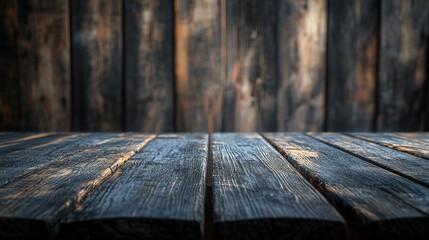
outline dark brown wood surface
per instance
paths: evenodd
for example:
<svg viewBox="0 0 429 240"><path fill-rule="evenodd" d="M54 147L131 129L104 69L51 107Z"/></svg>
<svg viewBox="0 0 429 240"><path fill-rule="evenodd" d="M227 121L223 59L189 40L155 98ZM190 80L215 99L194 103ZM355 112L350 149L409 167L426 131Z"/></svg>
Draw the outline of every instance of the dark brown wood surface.
<svg viewBox="0 0 429 240"><path fill-rule="evenodd" d="M207 134L162 134L151 142L139 153L135 155L118 171L95 192L80 205L62 226L60 235L67 239L81 238L86 239L101 239L110 238L133 239L201 239L202 236L204 217L205 179L206 174L208 138Z"/></svg>
<svg viewBox="0 0 429 240"><path fill-rule="evenodd" d="M32 149L40 145L45 147L45 144L48 144L68 135L70 135L66 133L39 133L41 134L36 134L13 141L2 143L0 141L0 155L5 155L13 152L22 150L27 149Z"/></svg>
<svg viewBox="0 0 429 240"><path fill-rule="evenodd" d="M25 123L25 130L50 131L70 131L71 110L70 55L69 12L69 7L68 0L28 0L26 1L18 1L19 11L19 24L18 43L20 87L22 85L22 116Z"/></svg>
<svg viewBox="0 0 429 240"><path fill-rule="evenodd" d="M272 0L263 1L253 0L244 0L242 1L226 1L227 41L227 78L224 84L223 123L223 130L228 131L273 131L277 129L277 103L276 99L278 84L278 74L277 53L276 49L277 41L278 1Z"/></svg>
<svg viewBox="0 0 429 240"><path fill-rule="evenodd" d="M72 20L71 23L72 47L73 104L73 130L78 131L118 131L122 129L122 52L122 1L82 0L72 0L71 5Z"/></svg>
<svg viewBox="0 0 429 240"><path fill-rule="evenodd" d="M381 16L381 34L379 82L379 102L378 123L377 130L384 131L411 131L422 130L426 122L428 115L425 108L428 101L426 97L428 89L427 84L429 42L429 1L423 0L408 1L396 0L382 1Z"/></svg>
<svg viewBox="0 0 429 240"><path fill-rule="evenodd" d="M254 133L248 134L212 134L213 168L213 185L214 239L221 239L344 239L346 234L342 219L339 215L315 189L271 146L258 134Z"/></svg>
<svg viewBox="0 0 429 240"><path fill-rule="evenodd" d="M329 0L329 18L328 25L329 33L327 49L328 53L326 65L327 65L327 77L328 81L327 90L327 131L367 131L374 130L374 125L376 109L376 95L375 95L377 76L377 68L379 37L379 18L381 1L375 0Z"/></svg>
<svg viewBox="0 0 429 240"><path fill-rule="evenodd" d="M22 128L21 123L22 119L21 114L21 93L20 74L18 62L17 31L18 33L18 10L17 1L13 0L0 1L0 80L0 131L5 131L18 130Z"/></svg>
<svg viewBox="0 0 429 240"><path fill-rule="evenodd" d="M125 98L126 96L125 123L125 129L129 131L162 132L172 132L174 129L174 57L173 46L174 48L173 33L174 20L173 17L173 1L167 0L158 1L146 0L126 0L124 4L124 70L126 85Z"/></svg>
<svg viewBox="0 0 429 240"><path fill-rule="evenodd" d="M117 134L116 136L102 141L102 143L85 151L77 152L70 155L69 151L63 152L69 156L53 162L0 188L0 237L5 239L12 238L24 238L45 239L49 238L56 223L63 217L104 181L108 178L136 152L140 150L153 136L137 134Z"/></svg>
<svg viewBox="0 0 429 240"><path fill-rule="evenodd" d="M176 107L176 131L198 131L205 132L220 131L222 122L222 96L221 73L221 35L220 18L221 14L220 5L220 0L184 0L180 1L174 1L175 29L175 47Z"/></svg>
<svg viewBox="0 0 429 240"><path fill-rule="evenodd" d="M340 212L346 219L351 229L357 232L362 239L400 239L404 238L421 239L426 239L429 233L428 225L429 221L429 188L421 185L340 150L307 136L297 133L273 133L264 135L288 161L318 189Z"/></svg>
<svg viewBox="0 0 429 240"><path fill-rule="evenodd" d="M278 131L320 131L324 129L325 107L325 80L327 21L327 0L310 1L292 0L279 0L278 36L279 86L277 94L277 110Z"/></svg>
<svg viewBox="0 0 429 240"><path fill-rule="evenodd" d="M366 140L374 142L379 144L393 149L411 154L424 158L429 159L429 146L428 142L423 141L416 139L408 138L404 138L396 136L386 133L349 133L350 135Z"/></svg>
<svg viewBox="0 0 429 240"><path fill-rule="evenodd" d="M409 154L394 150L388 148L374 143L337 133L312 133L309 135L332 146L336 147L354 155L402 176L426 186L429 187L429 161Z"/></svg>

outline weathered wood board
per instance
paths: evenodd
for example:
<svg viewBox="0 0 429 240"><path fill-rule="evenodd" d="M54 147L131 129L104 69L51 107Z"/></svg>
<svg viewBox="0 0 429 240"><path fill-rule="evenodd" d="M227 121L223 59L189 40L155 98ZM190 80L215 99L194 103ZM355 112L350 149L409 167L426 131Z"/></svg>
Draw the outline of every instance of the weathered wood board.
<svg viewBox="0 0 429 240"><path fill-rule="evenodd" d="M271 146L259 134L253 133L251 134L212 134L213 165L213 183L214 235L215 239L303 239L345 239L345 229L342 218L314 188Z"/></svg>
<svg viewBox="0 0 429 240"><path fill-rule="evenodd" d="M90 193L114 173L120 166L145 145L154 135L128 134L119 134L103 142L103 143L80 152L76 152L62 159L51 163L0 188L0 238L23 238L46 239L51 236L57 222L67 214Z"/></svg>
<svg viewBox="0 0 429 240"><path fill-rule="evenodd" d="M173 12L173 5L174 1L166 0L159 1L147 0L125 0L124 5L124 71L126 107L124 111L125 117L125 130L130 131L159 132L172 132L174 128L174 50L173 29L174 25Z"/></svg>
<svg viewBox="0 0 429 240"><path fill-rule="evenodd" d="M66 239L73 239L77 238L90 239L120 238L125 239L202 239L204 216L204 209L208 138L207 134L164 134L159 136L145 147L141 152L135 155L118 171L80 205L61 227L60 235Z"/></svg>
<svg viewBox="0 0 429 240"><path fill-rule="evenodd" d="M405 238L416 239L426 239L429 233L429 188L416 183L361 159L305 135L296 133L273 133L264 135L298 171L320 191L325 195L328 199L346 219L349 227L362 239L401 239Z"/></svg>

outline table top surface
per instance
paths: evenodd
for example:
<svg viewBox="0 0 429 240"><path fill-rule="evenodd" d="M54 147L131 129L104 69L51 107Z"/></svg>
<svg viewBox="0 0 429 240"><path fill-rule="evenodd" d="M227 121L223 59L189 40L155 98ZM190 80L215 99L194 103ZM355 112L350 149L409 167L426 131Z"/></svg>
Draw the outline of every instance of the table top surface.
<svg viewBox="0 0 429 240"><path fill-rule="evenodd" d="M427 239L429 232L429 133L213 133L169 133L163 134L127 133L28 133L0 132L0 238L5 238L108 239L344 239L394 239L398 238Z"/></svg>

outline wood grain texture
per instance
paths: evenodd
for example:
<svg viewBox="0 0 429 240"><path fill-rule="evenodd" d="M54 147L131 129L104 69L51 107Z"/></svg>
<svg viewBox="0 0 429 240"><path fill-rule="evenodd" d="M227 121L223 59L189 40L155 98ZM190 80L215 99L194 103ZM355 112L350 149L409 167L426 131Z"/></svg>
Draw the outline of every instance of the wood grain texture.
<svg viewBox="0 0 429 240"><path fill-rule="evenodd" d="M17 151L30 148L36 147L39 145L43 145L56 140L63 137L64 137L70 134L64 133L39 133L41 134L37 134L31 135L27 137L23 137L14 141L10 141L5 143L0 143L0 155L4 154L8 154Z"/></svg>
<svg viewBox="0 0 429 240"><path fill-rule="evenodd" d="M278 45L279 57L278 55L280 80L277 98L277 112L278 126L277 130L282 131L320 131L324 128L325 110L325 73L327 22L327 0L281 0L279 2Z"/></svg>
<svg viewBox="0 0 429 240"><path fill-rule="evenodd" d="M205 132L220 131L222 122L222 99L221 74L221 55L220 51L221 43L220 10L220 0L184 0L180 1L174 1L175 29L175 65L176 87L176 131L200 131Z"/></svg>
<svg viewBox="0 0 429 240"><path fill-rule="evenodd" d="M276 99L278 84L277 37L278 1L274 0L263 1L251 0L245 0L241 1L226 1L227 39L227 78L224 84L223 125L223 130L228 131L273 131L277 129L277 103Z"/></svg>
<svg viewBox="0 0 429 240"><path fill-rule="evenodd" d="M124 2L124 51L126 91L126 108L125 115L126 119L125 124L126 130L152 132L172 132L174 128L174 70L173 57L174 53L173 49L174 45L173 38L173 1L167 0L158 1L146 0L128 0Z"/></svg>
<svg viewBox="0 0 429 240"><path fill-rule="evenodd" d="M154 136L137 134L117 134L118 136L110 138L99 145L89 148L84 151L74 153L62 159L53 162L27 175L0 188L0 237L5 238L47 238L54 228L55 224L95 189L114 173L126 161L146 144ZM67 154L69 152L62 152L55 155Z"/></svg>
<svg viewBox="0 0 429 240"><path fill-rule="evenodd" d="M55 135L42 138L37 138L34 136L24 138L20 141L6 145L0 146L0 157L1 161L0 174L0 186L7 184L23 176L31 173L55 161L60 161L69 158L75 154L88 150L101 144L117 134L94 134L90 135L86 134L62 134L60 135ZM46 140L47 137L49 141L37 146L29 147L34 141ZM21 147L28 147L14 151L9 149L15 150L17 144Z"/></svg>
<svg viewBox="0 0 429 240"><path fill-rule="evenodd" d="M397 174L416 182L429 187L429 161L409 154L387 148L374 143L355 138L341 134L335 133L312 133L309 135L330 145L341 149L345 151L368 161L376 165L384 168Z"/></svg>
<svg viewBox="0 0 429 240"><path fill-rule="evenodd" d="M72 62L73 86L73 130L84 131L119 131L122 127L122 24L122 1L82 0L71 0L72 25L71 29L72 33L72 53L73 57Z"/></svg>
<svg viewBox="0 0 429 240"><path fill-rule="evenodd" d="M141 152L133 156L126 164L80 205L61 227L60 235L67 239L81 238L86 239L104 239L108 238L125 239L201 239L204 214L205 183L208 134L164 134L159 136L145 147Z"/></svg>
<svg viewBox="0 0 429 240"><path fill-rule="evenodd" d="M428 90L426 83L427 79L427 75L429 40L429 2L425 0L407 1L394 0L390 1L383 1L382 4L380 63L379 80L379 109L377 130L384 131L409 131L424 130L425 120L425 107L427 99L425 95Z"/></svg>
<svg viewBox="0 0 429 240"><path fill-rule="evenodd" d="M69 0L26 0L18 2L19 10L19 31L18 38L19 70L20 80L22 85L23 111L23 120L25 123L25 130L50 131L66 131L70 130L71 111L70 53L69 14Z"/></svg>
<svg viewBox="0 0 429 240"><path fill-rule="evenodd" d="M272 133L274 134L264 134L269 140L295 168L311 182L340 212L346 219L349 227L357 232L359 237L363 239L400 239L404 238L421 239L427 239L429 229L425 226L429 225L429 188L418 184L368 162L307 136L300 134Z"/></svg>
<svg viewBox="0 0 429 240"><path fill-rule="evenodd" d="M5 0L0 2L0 78L0 131L20 130L22 128L21 123L21 87L19 73L18 57L17 38L17 34L19 29L18 24L18 2L14 0Z"/></svg>
<svg viewBox="0 0 429 240"><path fill-rule="evenodd" d="M391 134L396 137L401 137L407 139L416 140L425 142L429 143L429 132L396 132L394 133L389 133L389 135Z"/></svg>
<svg viewBox="0 0 429 240"><path fill-rule="evenodd" d="M328 84L327 93L328 98L327 117L327 131L369 131L374 130L374 122L376 107L376 95L377 67L379 38L380 4L380 0L358 0L354 1L332 0L329 3L329 25L327 69Z"/></svg>
<svg viewBox="0 0 429 240"><path fill-rule="evenodd" d="M341 217L313 187L272 147L259 135L254 133L250 134L212 134L213 166L214 232L215 239L343 239L345 235L345 228Z"/></svg>
<svg viewBox="0 0 429 240"><path fill-rule="evenodd" d="M352 136L376 143L393 149L411 154L420 157L424 158L429 159L429 152L428 143L416 139L408 138L403 138L385 133L348 133Z"/></svg>
<svg viewBox="0 0 429 240"><path fill-rule="evenodd" d="M44 133L36 132L1 132L0 135L0 145L9 144L25 140L30 139Z"/></svg>

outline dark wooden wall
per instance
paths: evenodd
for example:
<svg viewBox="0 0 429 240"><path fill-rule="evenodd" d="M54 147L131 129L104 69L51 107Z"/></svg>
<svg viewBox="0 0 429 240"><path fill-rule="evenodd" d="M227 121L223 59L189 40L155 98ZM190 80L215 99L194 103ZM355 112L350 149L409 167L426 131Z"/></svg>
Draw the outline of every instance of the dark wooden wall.
<svg viewBox="0 0 429 240"><path fill-rule="evenodd" d="M0 130L63 131L137 131L156 132L189 131L413 131L429 130L429 0L146 0L0 0Z"/></svg>

